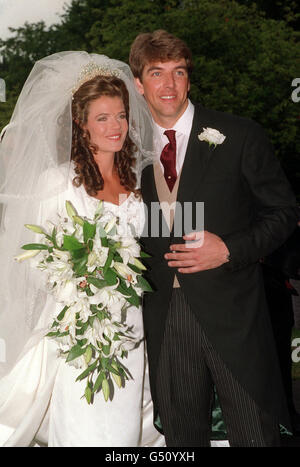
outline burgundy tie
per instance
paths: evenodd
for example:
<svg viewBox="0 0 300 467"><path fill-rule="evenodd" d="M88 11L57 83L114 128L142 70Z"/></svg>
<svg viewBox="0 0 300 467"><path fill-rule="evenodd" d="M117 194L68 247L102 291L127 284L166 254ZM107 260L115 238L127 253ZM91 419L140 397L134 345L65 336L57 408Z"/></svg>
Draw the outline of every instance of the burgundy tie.
<svg viewBox="0 0 300 467"><path fill-rule="evenodd" d="M170 192L172 190L176 181L177 176L176 167L176 145L175 130L167 130L163 133L169 138L169 142L164 148L161 154L160 159L164 167L164 176L168 185Z"/></svg>

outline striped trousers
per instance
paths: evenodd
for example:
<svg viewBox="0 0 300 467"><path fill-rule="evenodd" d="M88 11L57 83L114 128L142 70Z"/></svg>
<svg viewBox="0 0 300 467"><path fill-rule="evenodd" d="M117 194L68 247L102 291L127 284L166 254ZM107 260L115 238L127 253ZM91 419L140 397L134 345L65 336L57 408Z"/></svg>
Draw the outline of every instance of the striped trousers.
<svg viewBox="0 0 300 467"><path fill-rule="evenodd" d="M167 446L179 447L198 446L210 446L211 424L211 411L215 384L218 395L227 432L229 442L231 447L271 447L280 446L279 428L272 416L263 412L235 379L208 340L199 323L194 316L180 288L175 288L172 295L159 362L157 378L157 395L158 409L163 429L165 434Z"/></svg>

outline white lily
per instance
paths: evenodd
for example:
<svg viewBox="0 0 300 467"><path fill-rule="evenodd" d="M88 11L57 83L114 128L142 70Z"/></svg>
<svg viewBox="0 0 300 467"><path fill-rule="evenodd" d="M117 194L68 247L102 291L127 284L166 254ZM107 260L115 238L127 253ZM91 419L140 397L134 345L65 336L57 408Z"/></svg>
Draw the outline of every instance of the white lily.
<svg viewBox="0 0 300 467"><path fill-rule="evenodd" d="M98 268L104 266L108 256L109 251L109 247L103 247L101 243L100 237L96 237L94 240L94 244L92 252L89 254L88 259L87 265L89 269L89 272L96 264Z"/></svg>
<svg viewBox="0 0 300 467"><path fill-rule="evenodd" d="M113 306L117 307L121 310L126 300L122 294L116 290L114 290L118 287L119 283L118 281L117 284L99 289L92 285L90 285L90 289L95 294L88 299L91 304L97 304L101 303L103 305L103 309L107 307L109 309Z"/></svg>
<svg viewBox="0 0 300 467"><path fill-rule="evenodd" d="M87 339L87 345L92 344L95 348L96 346L97 349L99 340L101 342L103 338L102 336L103 332L103 328L102 324L99 320L95 319L93 325L93 327L89 327L85 332L82 337L82 339Z"/></svg>
<svg viewBox="0 0 300 467"><path fill-rule="evenodd" d="M117 250L122 258L124 263L126 264L129 262L133 262L135 257L138 257L140 254L140 247L138 243L136 241L134 237L124 237L126 238L122 238L121 245Z"/></svg>
<svg viewBox="0 0 300 467"><path fill-rule="evenodd" d="M128 286L132 283L134 284L138 281L136 279L137 273L136 273L126 264L118 262L114 262L114 264L113 266L120 275L125 279Z"/></svg>
<svg viewBox="0 0 300 467"><path fill-rule="evenodd" d="M93 313L92 312L90 309L90 303L87 297L82 297L84 298L80 298L72 308L74 309L75 313L79 313L80 317L80 320L84 323L86 322Z"/></svg>
<svg viewBox="0 0 300 467"><path fill-rule="evenodd" d="M70 305L74 303L76 301L77 297L77 288L76 284L77 283L72 280L66 280L61 283L57 284L57 285L54 290L54 294L57 301L66 305Z"/></svg>

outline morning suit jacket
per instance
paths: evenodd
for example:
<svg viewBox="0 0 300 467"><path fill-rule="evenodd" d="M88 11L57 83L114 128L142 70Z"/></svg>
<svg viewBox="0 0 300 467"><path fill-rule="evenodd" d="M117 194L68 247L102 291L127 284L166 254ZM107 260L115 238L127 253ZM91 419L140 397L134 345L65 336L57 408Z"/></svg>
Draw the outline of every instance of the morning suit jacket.
<svg viewBox="0 0 300 467"><path fill-rule="evenodd" d="M268 412L273 413L282 424L288 425L275 348L265 299L260 260L280 246L295 228L297 219L295 198L275 156L271 146L260 125L248 119L206 109L196 104L192 127L178 189L177 203L191 203L196 216L196 202L204 202L204 229L221 237L229 249L230 261L217 268L190 274L181 274L176 271L177 278L192 310L212 344L232 373L258 404ZM163 235L151 237L151 205L158 202L153 170L153 166L147 166L142 173L141 188L146 210L146 225L141 241L145 251L152 256L145 261L147 268L146 276L155 291L145 294L143 312L149 362L151 390L156 413L157 409L156 390L156 375L165 323L173 286L175 269L168 266L163 254L169 251L170 244L183 243L181 236L174 237L174 227L169 236L165 235L166 224L162 215L160 218ZM223 143L214 148L204 141L199 140L198 135L207 127L219 130L226 138ZM174 224L181 225L184 233L184 209L177 209Z"/></svg>

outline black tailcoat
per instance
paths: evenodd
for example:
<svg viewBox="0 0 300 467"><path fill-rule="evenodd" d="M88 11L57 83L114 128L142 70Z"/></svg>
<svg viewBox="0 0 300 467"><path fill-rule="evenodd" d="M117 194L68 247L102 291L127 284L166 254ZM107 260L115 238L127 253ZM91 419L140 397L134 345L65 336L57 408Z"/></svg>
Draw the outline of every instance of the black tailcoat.
<svg viewBox="0 0 300 467"><path fill-rule="evenodd" d="M195 113L178 190L177 202L191 203L196 214L196 202L204 202L204 229L221 237L230 251L230 262L211 270L189 274L176 273L183 291L194 313L211 342L233 374L259 405L279 419L284 424L288 425L272 332L266 306L260 260L281 245L295 228L297 219L295 198L274 154L272 148L261 127L251 120L205 109L201 106L195 106ZM147 277L155 291L145 295L143 312L150 370L150 379L153 401L156 408L156 373L166 318L172 290L175 270L167 265L164 254L169 251L170 244L183 242L181 236L175 237L173 231L167 236L151 237L151 203L158 201L152 165L143 170L141 187L148 222L141 240L144 248L151 256L146 262L148 268ZM216 129L226 136L225 141L214 149L207 143L199 140L198 135L207 127ZM184 226L184 208L176 211L175 224ZM167 228L162 215L161 222L165 232ZM189 381L186 385L188 391Z"/></svg>

